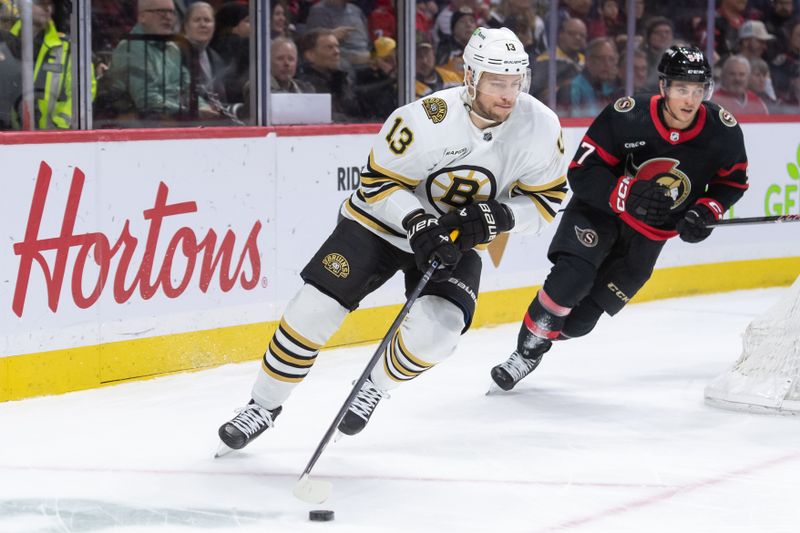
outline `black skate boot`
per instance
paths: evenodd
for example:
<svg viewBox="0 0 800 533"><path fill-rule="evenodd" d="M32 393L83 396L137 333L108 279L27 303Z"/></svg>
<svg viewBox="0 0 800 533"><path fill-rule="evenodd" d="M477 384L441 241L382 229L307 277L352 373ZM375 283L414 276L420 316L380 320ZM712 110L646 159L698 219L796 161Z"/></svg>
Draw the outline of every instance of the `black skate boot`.
<svg viewBox="0 0 800 533"><path fill-rule="evenodd" d="M386 393L376 388L369 377L364 383L343 417L338 426L338 430L342 433L350 436L355 435L363 430L376 407L378 403L386 394Z"/></svg>
<svg viewBox="0 0 800 533"><path fill-rule="evenodd" d="M226 454L233 450L238 450L246 446L249 442L274 425L274 421L282 410L281 405L271 411L262 407L252 400L244 407L237 410L237 415L231 420L220 427L218 433L222 443L216 455L218 457Z"/></svg>
<svg viewBox="0 0 800 533"><path fill-rule="evenodd" d="M552 341L531 335L522 342L523 349L520 355L520 350L514 351L506 361L492 368L491 372L491 376L495 384L503 390L508 391L512 389L517 383L529 374L538 366L541 361L543 356L552 346Z"/></svg>

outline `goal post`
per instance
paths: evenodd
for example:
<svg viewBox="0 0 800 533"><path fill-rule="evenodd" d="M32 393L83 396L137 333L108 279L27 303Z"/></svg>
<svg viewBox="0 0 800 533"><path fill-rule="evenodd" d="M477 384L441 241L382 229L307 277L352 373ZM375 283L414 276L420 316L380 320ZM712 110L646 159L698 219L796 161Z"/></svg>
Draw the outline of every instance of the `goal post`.
<svg viewBox="0 0 800 533"><path fill-rule="evenodd" d="M731 369L711 381L705 388L705 403L721 408L745 411L800 415L800 276L777 303L748 325L743 336L743 352Z"/></svg>

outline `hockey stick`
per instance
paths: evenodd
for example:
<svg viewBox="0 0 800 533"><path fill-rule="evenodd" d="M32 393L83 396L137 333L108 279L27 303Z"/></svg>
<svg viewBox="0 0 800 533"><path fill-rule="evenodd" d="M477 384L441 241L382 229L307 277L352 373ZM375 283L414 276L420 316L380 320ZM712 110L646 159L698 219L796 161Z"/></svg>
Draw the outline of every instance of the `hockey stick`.
<svg viewBox="0 0 800 533"><path fill-rule="evenodd" d="M796 222L800 221L800 214L790 214L788 215L753 217L749 217L729 219L722 219L706 225L708 227L743 225L765 224L770 223Z"/></svg>
<svg viewBox="0 0 800 533"><path fill-rule="evenodd" d="M334 434L340 422L380 358L395 333L435 271L439 264L438 259L433 259L417 285L409 296L405 304L397 316L360 376L355 383L350 393L327 430L293 489L294 496L301 500L311 503L323 503L329 496L333 486L329 481L315 480L309 477L311 471Z"/></svg>

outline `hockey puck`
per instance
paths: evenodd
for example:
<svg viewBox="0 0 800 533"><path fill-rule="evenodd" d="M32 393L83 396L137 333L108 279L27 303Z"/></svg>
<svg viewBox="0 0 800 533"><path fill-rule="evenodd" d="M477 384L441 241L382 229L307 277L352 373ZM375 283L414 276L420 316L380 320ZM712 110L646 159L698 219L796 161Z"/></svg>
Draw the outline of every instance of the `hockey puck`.
<svg viewBox="0 0 800 533"><path fill-rule="evenodd" d="M330 510L311 510L309 513L309 521L319 521L323 522L330 521L334 520L334 511Z"/></svg>

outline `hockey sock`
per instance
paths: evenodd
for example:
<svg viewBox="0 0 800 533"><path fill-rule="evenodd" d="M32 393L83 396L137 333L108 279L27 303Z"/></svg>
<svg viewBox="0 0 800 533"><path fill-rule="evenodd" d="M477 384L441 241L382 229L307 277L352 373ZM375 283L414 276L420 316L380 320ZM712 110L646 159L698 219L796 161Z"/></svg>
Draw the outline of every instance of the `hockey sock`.
<svg viewBox="0 0 800 533"><path fill-rule="evenodd" d="M262 360L261 370L253 387L252 398L260 405L268 409L273 409L283 404L297 384L303 380L310 370L320 349L338 329L349 311L332 298L324 294L311 285L305 284L288 305L277 329L270 342Z"/></svg>
<svg viewBox="0 0 800 533"><path fill-rule="evenodd" d="M518 337L517 350L523 357L535 357L538 350L545 345L549 347L550 341L558 338L566 320L570 313L571 308L559 305L541 288L526 312Z"/></svg>
<svg viewBox="0 0 800 533"><path fill-rule="evenodd" d="M448 357L454 351L465 325L463 312L454 304L438 296L427 295L419 298L413 307L384 352L382 359L373 370L370 377L377 388L384 391L392 389L404 382L409 381Z"/></svg>

